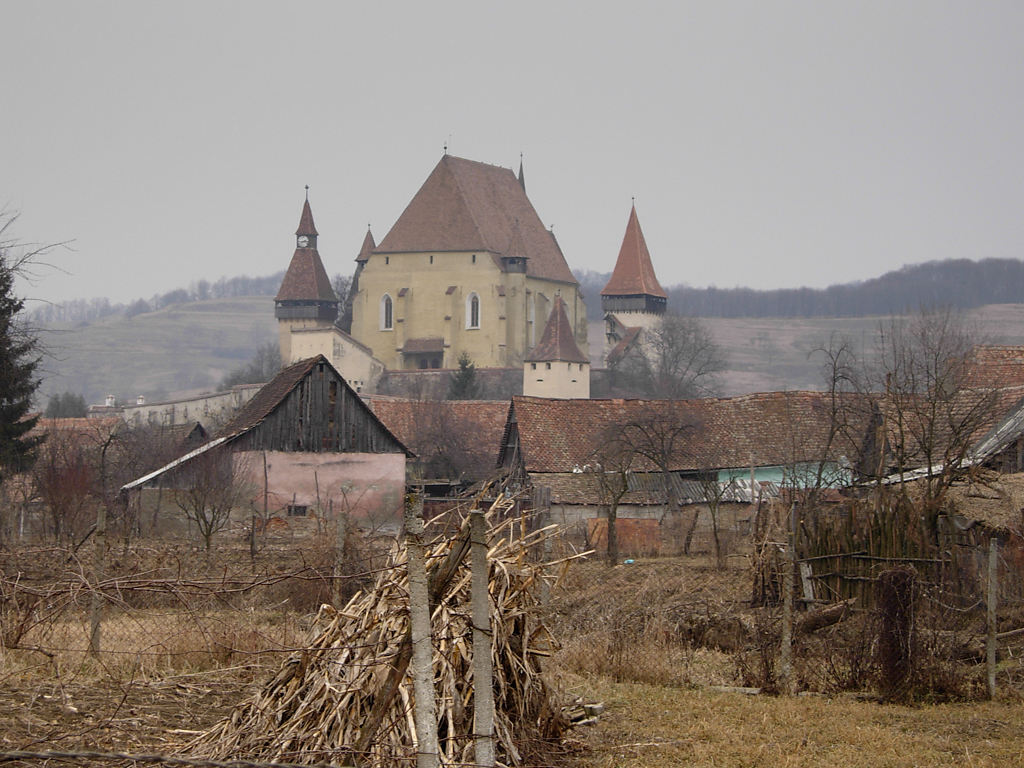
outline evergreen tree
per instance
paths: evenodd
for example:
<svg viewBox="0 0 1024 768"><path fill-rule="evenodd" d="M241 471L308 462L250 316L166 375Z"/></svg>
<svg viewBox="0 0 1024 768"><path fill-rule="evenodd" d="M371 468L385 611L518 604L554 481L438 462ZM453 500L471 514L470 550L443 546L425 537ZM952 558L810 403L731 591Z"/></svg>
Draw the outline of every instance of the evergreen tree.
<svg viewBox="0 0 1024 768"><path fill-rule="evenodd" d="M0 481L9 473L24 470L31 465L38 440L27 435L38 421L38 416L29 417L32 397L39 383L35 373L39 359L36 337L28 331L19 316L25 302L16 295L14 282L16 274L26 264L25 257L18 258L12 252L12 243L1 238L12 219L8 218L0 230Z"/></svg>
<svg viewBox="0 0 1024 768"><path fill-rule="evenodd" d="M48 401L44 414L46 418L62 418L85 417L87 413L87 405L83 395L68 392L52 395Z"/></svg>
<svg viewBox="0 0 1024 768"><path fill-rule="evenodd" d="M449 385L448 399L455 400L463 400L478 399L481 394L481 387L473 361L467 352L463 351L459 356L458 361L459 368L451 374Z"/></svg>

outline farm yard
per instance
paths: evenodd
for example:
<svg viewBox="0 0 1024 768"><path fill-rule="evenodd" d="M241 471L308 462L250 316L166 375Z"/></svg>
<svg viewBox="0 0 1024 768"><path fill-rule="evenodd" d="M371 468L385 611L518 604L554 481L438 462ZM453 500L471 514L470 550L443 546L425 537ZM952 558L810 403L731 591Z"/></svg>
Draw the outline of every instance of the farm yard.
<svg viewBox="0 0 1024 768"><path fill-rule="evenodd" d="M862 765L867 766L1019 766L1024 750L1019 724L1024 668L1012 637L1001 645L996 698L987 701L984 660L975 647L984 630L984 609L946 605L925 587L917 620L914 690L897 703L877 675L878 610L853 610L840 621L793 637L794 696L777 695L780 605L754 605L755 559L752 548L738 545L723 564L699 547L689 556L640 559L610 567L599 552L579 558L554 546L547 559L556 561L530 610L531 639L550 632L550 645L535 648L551 703L569 713L599 702L604 708L592 723L561 727L553 737L525 733L518 744L521 765L598 766ZM24 546L3 552L3 649L0 673L1 750L28 754L14 764L39 765L54 752L198 756L267 761L272 755L247 753L243 744L254 729L231 736L237 749L219 754L209 748L258 700L269 701L290 660L301 659L305 707L322 694L310 689L324 638L331 640L332 613L319 605L378 605L371 613L404 610L372 596L382 589L403 591L380 543L350 536L342 574L327 538L292 539L284 532L266 538L254 556L238 530L208 554L183 543L141 541L112 551L103 582L93 583L89 563L68 550ZM126 758L50 758L47 765L128 765ZM509 573L534 572L537 557L521 553L500 561ZM523 535L543 540L514 521L491 532L508 543ZM1000 610L1000 630L1017 622L1019 606L1007 599ZM287 762L326 761L299 749L272 757ZM445 601L449 625L461 615L454 592ZM98 639L91 633L97 594L102 597ZM451 527L435 551L434 564L455 532ZM379 679L371 673L357 684L365 690ZM468 629L436 639L451 644Z"/></svg>

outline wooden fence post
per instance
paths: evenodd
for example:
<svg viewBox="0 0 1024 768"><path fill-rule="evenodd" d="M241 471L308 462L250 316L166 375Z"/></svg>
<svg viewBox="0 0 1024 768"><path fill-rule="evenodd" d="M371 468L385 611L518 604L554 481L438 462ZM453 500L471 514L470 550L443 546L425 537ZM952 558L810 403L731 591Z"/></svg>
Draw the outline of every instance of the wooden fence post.
<svg viewBox="0 0 1024 768"><path fill-rule="evenodd" d="M106 527L107 509L105 503L101 503L98 508L95 532L94 551L93 588L91 596L90 619L89 653L94 656L99 655L101 648L101 619L104 599L100 589L100 585L104 578L106 563Z"/></svg>
<svg viewBox="0 0 1024 768"><path fill-rule="evenodd" d="M789 695L793 693L792 678L792 635L794 618L793 613L794 570L795 564L795 543L794 528L796 511L793 503L790 510L789 530L787 538L786 554L784 559L783 588L783 607L779 672L779 689L782 694Z"/></svg>
<svg viewBox="0 0 1024 768"><path fill-rule="evenodd" d="M474 509L471 513L471 581L473 669L474 723L475 765L485 768L491 768L495 765L494 744L494 714L492 648L492 631L490 617L489 590L489 568L487 558L486 523L483 511Z"/></svg>
<svg viewBox="0 0 1024 768"><path fill-rule="evenodd" d="M998 541L993 535L989 540L987 594L987 619L986 658L987 680L988 695L991 700L996 694L997 630L998 572Z"/></svg>
<svg viewBox="0 0 1024 768"><path fill-rule="evenodd" d="M423 498L421 493L413 493L405 506L405 523L410 608L410 626L412 650L411 660L415 702L414 720L416 729L417 753L417 768L437 768L439 759L438 752L436 703L433 682L433 653L429 594L425 563L424 546L422 542L423 524L422 518Z"/></svg>

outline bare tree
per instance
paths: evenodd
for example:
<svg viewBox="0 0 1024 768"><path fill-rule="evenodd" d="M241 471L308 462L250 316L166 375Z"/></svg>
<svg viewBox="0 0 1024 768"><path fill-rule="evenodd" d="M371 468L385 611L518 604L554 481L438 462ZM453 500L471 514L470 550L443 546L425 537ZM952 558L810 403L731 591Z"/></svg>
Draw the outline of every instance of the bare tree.
<svg viewBox="0 0 1024 768"><path fill-rule="evenodd" d="M703 500L707 506L711 522L716 566L722 569L725 565L725 555L722 544L720 525L720 517L721 505L735 489L735 477L726 482L720 482L715 474L709 473L703 473L699 479ZM687 553L689 543L687 541Z"/></svg>
<svg viewBox="0 0 1024 768"><path fill-rule="evenodd" d="M616 428L606 435L604 439L598 441L598 447L582 468L583 472L593 477L607 521L607 556L609 565L615 565L619 558L619 545L616 525L618 508L629 489L629 477L638 456L629 444L616 439L620 431Z"/></svg>
<svg viewBox="0 0 1024 768"><path fill-rule="evenodd" d="M999 393L996 389L972 387L969 380L972 352L979 334L966 324L962 316L948 309L922 311L908 319L894 319L880 329L877 347L876 387L885 393L882 407L885 433L893 467L901 475L911 470L919 470L922 482L921 510L929 533L936 538L938 519L950 484L961 474L970 449L995 416ZM900 493L907 502L907 483L900 483Z"/></svg>
<svg viewBox="0 0 1024 768"><path fill-rule="evenodd" d="M638 341L621 358L610 365L614 384L617 388L658 399L678 399L708 396L714 393L718 386L717 374L726 368L723 353L704 324L694 317L675 315L665 315L661 322L642 331Z"/></svg>
<svg viewBox="0 0 1024 768"><path fill-rule="evenodd" d="M235 454L214 449L194 458L183 467L176 480L181 485L175 493L175 503L189 521L194 524L206 550L210 549L213 536L225 528L229 522L232 510L244 506L254 493L242 479L243 473L234 463Z"/></svg>
<svg viewBox="0 0 1024 768"><path fill-rule="evenodd" d="M618 426L614 434L607 437L619 453L644 459L658 471L664 499L665 514L679 512L681 504L673 474L685 457L693 455L689 443L693 436L701 427L699 421L680 404L661 401L648 401L632 414L627 422ZM700 511L696 508L685 539L684 551L687 555Z"/></svg>

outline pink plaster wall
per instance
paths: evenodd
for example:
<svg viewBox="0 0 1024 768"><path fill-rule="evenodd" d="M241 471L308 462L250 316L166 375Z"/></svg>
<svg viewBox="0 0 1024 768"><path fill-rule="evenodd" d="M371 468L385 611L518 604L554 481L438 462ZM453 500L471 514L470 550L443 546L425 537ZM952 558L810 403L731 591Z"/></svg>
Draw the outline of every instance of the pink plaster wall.
<svg viewBox="0 0 1024 768"><path fill-rule="evenodd" d="M317 506L317 491L319 487L319 506L325 515L330 510L346 509L352 522L364 528L397 530L401 523L405 480L405 458L404 454L264 452L238 452L234 456L236 472L247 477L255 490L255 504L262 509L264 480L263 471L263 456L267 461L268 511L272 514L286 515L285 507L290 504L307 505L311 510Z"/></svg>

